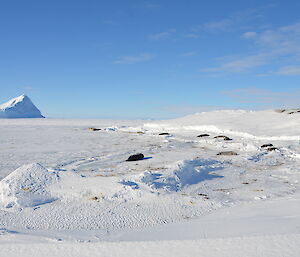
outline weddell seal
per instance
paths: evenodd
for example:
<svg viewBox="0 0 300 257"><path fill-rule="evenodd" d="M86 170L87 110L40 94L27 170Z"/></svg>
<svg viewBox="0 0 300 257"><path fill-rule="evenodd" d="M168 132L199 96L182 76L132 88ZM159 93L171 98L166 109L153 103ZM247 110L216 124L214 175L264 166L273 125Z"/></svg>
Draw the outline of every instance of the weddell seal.
<svg viewBox="0 0 300 257"><path fill-rule="evenodd" d="M137 154L129 156L129 158L125 161L136 161L143 160L144 159L144 155L142 153L138 153L140 154Z"/></svg>

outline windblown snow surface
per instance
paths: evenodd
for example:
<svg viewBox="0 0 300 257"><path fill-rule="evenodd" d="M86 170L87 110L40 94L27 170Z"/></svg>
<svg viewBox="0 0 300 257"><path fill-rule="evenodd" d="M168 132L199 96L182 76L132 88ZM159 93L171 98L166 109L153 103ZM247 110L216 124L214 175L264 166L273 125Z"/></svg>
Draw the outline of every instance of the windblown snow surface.
<svg viewBox="0 0 300 257"><path fill-rule="evenodd" d="M300 256L300 194L299 190L300 168L300 112L283 112L270 110L257 112L243 111L220 111L201 113L173 120L145 122L141 121L79 120L57 120L53 119L33 120L20 119L0 120L0 140L1 144L0 159L0 256L215 256ZM146 159L136 162L126 162L127 157L136 153L143 153ZM230 150L238 155L217 155ZM228 136L233 140L213 137L221 135ZM260 147L264 144L272 144L277 148ZM205 137L196 137L201 134L210 134ZM89 127L100 128L93 132ZM163 132L170 134L158 135Z"/></svg>

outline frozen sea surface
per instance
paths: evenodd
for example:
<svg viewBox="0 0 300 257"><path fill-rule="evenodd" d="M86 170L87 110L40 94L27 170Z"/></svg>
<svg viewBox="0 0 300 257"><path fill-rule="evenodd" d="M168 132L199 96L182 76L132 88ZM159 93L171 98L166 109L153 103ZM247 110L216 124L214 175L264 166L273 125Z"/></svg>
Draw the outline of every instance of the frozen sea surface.
<svg viewBox="0 0 300 257"><path fill-rule="evenodd" d="M292 207L299 203L300 155L299 132L300 123L299 116L272 112L263 113L231 112L227 111L221 114L212 112L169 121L151 121L75 120L36 119L0 120L0 180L0 232L0 243L11 244L18 242L79 242L158 240L205 240L205 238L225 238L223 246L229 242L231 237L275 236L272 240L284 240L276 235L290 236L299 241L299 209ZM34 170L30 170L28 164L39 170L39 174L43 177L44 171L55 175L55 180L52 176L45 175L45 180L39 180L39 187L34 187L37 182L33 178ZM143 153L146 159L135 162L126 162L127 157L136 153ZM259 146L271 142L277 149L270 151ZM217 153L233 151L238 155L222 156ZM214 136L227 135L233 140L227 141ZM9 175L16 178L14 187L11 186L12 180L5 177ZM200 138L196 136L206 132L211 136ZM265 126L254 125L262 123L262 115L266 118ZM264 208L275 210L262 215ZM96 131L88 130L91 126L102 130ZM274 212L282 206L285 212ZM170 134L160 136L161 131ZM225 222L220 222L222 216ZM276 230L274 224L279 224Z"/></svg>

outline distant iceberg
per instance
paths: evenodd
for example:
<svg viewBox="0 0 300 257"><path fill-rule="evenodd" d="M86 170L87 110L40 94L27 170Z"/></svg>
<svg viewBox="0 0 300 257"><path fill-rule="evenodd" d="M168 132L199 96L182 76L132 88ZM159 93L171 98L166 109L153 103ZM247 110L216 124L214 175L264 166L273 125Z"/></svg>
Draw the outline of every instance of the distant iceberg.
<svg viewBox="0 0 300 257"><path fill-rule="evenodd" d="M21 95L21 96L14 98L7 102L1 105L0 106L0 118L45 118L41 113L39 109L33 104L29 97L25 95Z"/></svg>

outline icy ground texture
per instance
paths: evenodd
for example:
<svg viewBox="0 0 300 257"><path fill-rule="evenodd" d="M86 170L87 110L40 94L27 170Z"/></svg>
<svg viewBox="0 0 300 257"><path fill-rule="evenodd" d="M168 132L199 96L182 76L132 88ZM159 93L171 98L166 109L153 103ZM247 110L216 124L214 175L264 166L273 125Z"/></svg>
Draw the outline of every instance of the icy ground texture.
<svg viewBox="0 0 300 257"><path fill-rule="evenodd" d="M21 95L21 96L14 98L9 101L5 103L0 105L0 118L44 118L41 113L37 108L32 102L29 97L25 95Z"/></svg>
<svg viewBox="0 0 300 257"><path fill-rule="evenodd" d="M300 114L288 114L271 111L260 112L225 111L200 114L176 120L146 123L134 121L58 120L1 120L0 127L0 178L5 185L2 190L9 193L3 194L0 212L0 228L4 229L4 234L21 233L30 233L38 230L48 237L60 238L52 231L72 231L93 230L98 232L83 240L102 240L121 230L143 229L174 222L189 222L209 213L235 206L246 206L261 202L292 198L299 194L300 165ZM38 191L21 190L26 179L38 167L41 177L37 183ZM145 160L136 162L125 162L129 155L140 152L146 156ZM279 149L271 152L259 147L266 143L271 143ZM234 151L239 155L233 156L218 156L219 151ZM221 133L229 136L234 140L228 141L213 138ZM52 201L33 201L37 195L41 195ZM197 135L205 132L212 136L198 139ZM6 190L7 186L18 185L14 192ZM30 199L34 199L28 204L24 204L17 199ZM18 178L19 183L5 177L12 172L10 176ZM89 131L88 127L102 128L100 131ZM171 135L159 136L159 132L169 132ZM18 167L31 163L41 163L20 168ZM27 182L32 185L32 177Z"/></svg>

